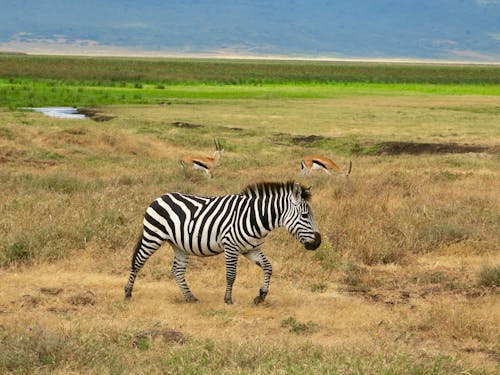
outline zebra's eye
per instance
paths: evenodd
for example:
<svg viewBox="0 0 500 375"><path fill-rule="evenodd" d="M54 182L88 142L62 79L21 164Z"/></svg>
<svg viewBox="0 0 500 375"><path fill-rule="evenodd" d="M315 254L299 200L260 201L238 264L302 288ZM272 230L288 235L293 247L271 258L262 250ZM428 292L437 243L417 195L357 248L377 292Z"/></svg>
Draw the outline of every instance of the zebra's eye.
<svg viewBox="0 0 500 375"><path fill-rule="evenodd" d="M305 219L309 218L309 214L307 213L302 213L301 216L304 220Z"/></svg>

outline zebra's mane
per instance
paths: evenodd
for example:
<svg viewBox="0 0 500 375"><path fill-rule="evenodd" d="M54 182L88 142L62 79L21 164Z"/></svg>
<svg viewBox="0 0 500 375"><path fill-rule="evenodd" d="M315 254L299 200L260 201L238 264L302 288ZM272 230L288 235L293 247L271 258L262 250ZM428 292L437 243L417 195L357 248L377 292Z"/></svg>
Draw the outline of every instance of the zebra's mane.
<svg viewBox="0 0 500 375"><path fill-rule="evenodd" d="M255 197L275 195L276 193L281 194L283 191L292 192L295 185L295 181L290 181L286 182L264 182L253 184L248 185L240 194L244 196ZM301 189L301 195L304 200L309 201L311 197L310 189L300 185Z"/></svg>

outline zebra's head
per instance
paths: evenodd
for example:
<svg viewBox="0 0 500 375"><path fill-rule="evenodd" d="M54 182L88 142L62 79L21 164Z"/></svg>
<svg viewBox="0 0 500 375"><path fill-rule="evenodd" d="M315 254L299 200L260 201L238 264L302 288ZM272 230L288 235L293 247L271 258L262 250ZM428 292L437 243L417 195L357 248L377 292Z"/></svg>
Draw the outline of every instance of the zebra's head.
<svg viewBox="0 0 500 375"><path fill-rule="evenodd" d="M321 236L316 225L308 202L311 196L310 188L306 188L295 182L292 186L291 193L288 200L288 208L283 218L283 223L286 229L301 243L302 243L307 250L315 250L321 245Z"/></svg>

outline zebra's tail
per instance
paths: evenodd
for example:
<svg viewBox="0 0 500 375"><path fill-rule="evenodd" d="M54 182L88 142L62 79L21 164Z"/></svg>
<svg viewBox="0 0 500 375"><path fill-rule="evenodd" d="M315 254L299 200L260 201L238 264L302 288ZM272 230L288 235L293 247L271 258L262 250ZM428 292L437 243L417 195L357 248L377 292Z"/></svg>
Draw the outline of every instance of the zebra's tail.
<svg viewBox="0 0 500 375"><path fill-rule="evenodd" d="M127 283L124 289L125 289L125 297L126 299L130 299L132 294L132 291L135 280L135 278L139 269L140 269L141 265L136 263L136 258L138 254L142 244L142 240L143 236L142 233L139 238L135 247L131 261L131 272Z"/></svg>
<svg viewBox="0 0 500 375"><path fill-rule="evenodd" d="M131 260L131 269L134 270L136 257L141 247L142 242L143 234L141 233L135 246L133 254Z"/></svg>

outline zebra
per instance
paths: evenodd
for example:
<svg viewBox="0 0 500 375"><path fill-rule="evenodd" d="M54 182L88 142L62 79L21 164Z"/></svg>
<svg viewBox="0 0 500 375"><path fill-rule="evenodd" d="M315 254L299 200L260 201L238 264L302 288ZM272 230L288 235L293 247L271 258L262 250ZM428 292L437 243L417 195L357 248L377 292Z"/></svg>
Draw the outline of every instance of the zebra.
<svg viewBox="0 0 500 375"><path fill-rule="evenodd" d="M275 228L284 227L308 250L315 250L321 245L321 236L316 225L308 202L311 196L310 189L292 181L284 182L266 182L248 185L240 194L225 195L212 197L199 196L174 192L163 195L152 202L145 212L143 223L143 231L132 256L131 271L125 289L125 298L130 300L137 273L153 253L165 242L169 243L174 252L172 274L181 290L185 300L189 302L198 300L193 294L186 283L185 274L190 255L203 257L224 254L226 269L226 287L224 299L226 304L232 304L232 288L236 277L237 263L239 254L243 255L263 270L264 278L257 297L252 301L256 304L263 302L268 292L272 269L271 264L262 251L262 246L268 233Z"/></svg>

